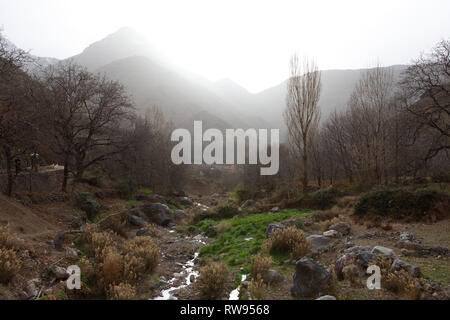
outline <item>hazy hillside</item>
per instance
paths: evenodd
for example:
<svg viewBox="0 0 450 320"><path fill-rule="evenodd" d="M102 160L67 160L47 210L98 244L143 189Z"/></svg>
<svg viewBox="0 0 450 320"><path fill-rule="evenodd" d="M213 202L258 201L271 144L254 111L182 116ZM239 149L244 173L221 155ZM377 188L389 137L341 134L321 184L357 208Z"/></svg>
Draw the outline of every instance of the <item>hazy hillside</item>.
<svg viewBox="0 0 450 320"><path fill-rule="evenodd" d="M282 114L285 107L286 91L286 81L254 95L230 79L224 79L214 82L178 66L165 57L160 51L139 34L130 28L123 28L103 39L92 44L81 53L73 57L75 61L91 70L102 73L125 84L139 111L156 105L163 111L167 118L173 121L176 126L188 126L187 121L202 120L208 123L208 127L215 123L232 128L280 128L282 139L285 134ZM327 117L333 110L343 108L347 102L355 85L364 69L357 70L322 70L322 92L320 102L323 118ZM38 64L45 65L56 63L56 59L35 57ZM391 66L396 80L407 66Z"/></svg>
<svg viewBox="0 0 450 320"><path fill-rule="evenodd" d="M322 71L322 89L320 101L319 103L322 111L322 117L325 118L335 109L339 110L344 108L349 99L354 87L359 79L361 73L368 69L359 69L357 70L328 70ZM285 82L261 92L256 95L252 104L252 112L256 112L262 116L274 126L284 127L282 114L285 107L287 80ZM402 72L406 69L406 66L399 65L386 68L392 68L394 78L397 80Z"/></svg>

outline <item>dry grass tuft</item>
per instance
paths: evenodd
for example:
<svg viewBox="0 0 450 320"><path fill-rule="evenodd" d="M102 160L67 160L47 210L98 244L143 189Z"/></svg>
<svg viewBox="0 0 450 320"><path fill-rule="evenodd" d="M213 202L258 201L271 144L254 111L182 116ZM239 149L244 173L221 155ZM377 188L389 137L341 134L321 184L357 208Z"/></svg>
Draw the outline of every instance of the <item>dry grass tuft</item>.
<svg viewBox="0 0 450 320"><path fill-rule="evenodd" d="M257 300L264 300L266 296L268 286L265 284L261 276L258 275L258 277L252 280L249 285L248 290L249 291L252 298L252 299Z"/></svg>
<svg viewBox="0 0 450 320"><path fill-rule="evenodd" d="M8 226L4 226L4 227L0 226L0 249L1 247L14 250L20 250L21 247L18 240L17 236L11 233L10 231L9 224Z"/></svg>
<svg viewBox="0 0 450 320"><path fill-rule="evenodd" d="M136 257L141 259L143 263L144 267L144 271L148 272L152 272L158 264L160 258L159 249L150 236L144 236L140 237L137 237L124 243L123 252L128 252Z"/></svg>
<svg viewBox="0 0 450 320"><path fill-rule="evenodd" d="M136 298L136 288L132 285L128 283L121 283L117 285L111 285L108 290L108 298L112 300L132 300Z"/></svg>
<svg viewBox="0 0 450 320"><path fill-rule="evenodd" d="M196 282L196 286L199 291L202 298L207 299L220 299L224 291L225 284L227 280L228 274L228 269L226 265L222 262L209 262L206 266L202 267L200 271L200 275Z"/></svg>
<svg viewBox="0 0 450 320"><path fill-rule="evenodd" d="M262 247L263 251L288 252L291 254L291 258L296 260L303 257L309 253L309 246L305 239L305 236L303 231L293 226L290 227L276 230L272 233L270 238Z"/></svg>
<svg viewBox="0 0 450 320"><path fill-rule="evenodd" d="M272 259L270 256L266 256L259 254L253 258L251 266L251 272L250 272L252 279L256 279L259 277L258 276L262 278L266 275L272 264Z"/></svg>
<svg viewBox="0 0 450 320"><path fill-rule="evenodd" d="M217 226L217 231L219 234L223 233L230 228L231 228L232 225L231 224L229 221L223 220Z"/></svg>
<svg viewBox="0 0 450 320"><path fill-rule="evenodd" d="M0 282L5 284L9 282L20 269L22 265L22 263L16 252L17 251L12 250L5 247L0 247Z"/></svg>

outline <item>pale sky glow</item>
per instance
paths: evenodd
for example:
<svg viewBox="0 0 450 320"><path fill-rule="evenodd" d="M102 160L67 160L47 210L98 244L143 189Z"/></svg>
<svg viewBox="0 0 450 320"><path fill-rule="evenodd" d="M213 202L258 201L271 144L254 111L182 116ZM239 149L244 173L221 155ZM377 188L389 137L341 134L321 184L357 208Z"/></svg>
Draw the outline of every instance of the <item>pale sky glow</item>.
<svg viewBox="0 0 450 320"><path fill-rule="evenodd" d="M130 26L146 36L149 40L181 65L212 80L230 78L254 93L277 84L287 77L288 57L295 51L302 55L314 57L321 69L344 69L370 67L378 60L382 65L407 64L422 51L429 51L438 40L450 37L450 0L330 1L245 1L220 1L206 0L202 1L94 0L0 0L0 23L9 39L20 47L31 51L35 55L65 58L78 54L87 46L124 26Z"/></svg>

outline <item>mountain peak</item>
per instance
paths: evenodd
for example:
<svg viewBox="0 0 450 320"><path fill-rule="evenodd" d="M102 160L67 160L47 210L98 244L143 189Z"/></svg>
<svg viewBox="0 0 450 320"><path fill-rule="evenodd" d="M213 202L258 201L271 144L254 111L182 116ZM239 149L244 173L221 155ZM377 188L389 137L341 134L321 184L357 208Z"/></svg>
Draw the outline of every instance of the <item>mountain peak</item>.
<svg viewBox="0 0 450 320"><path fill-rule="evenodd" d="M80 54L72 58L78 63L85 66L91 70L95 70L114 61L134 56L144 56L156 61L162 61L164 58L162 54L142 35L130 27L122 27L122 28L100 40L90 45Z"/></svg>

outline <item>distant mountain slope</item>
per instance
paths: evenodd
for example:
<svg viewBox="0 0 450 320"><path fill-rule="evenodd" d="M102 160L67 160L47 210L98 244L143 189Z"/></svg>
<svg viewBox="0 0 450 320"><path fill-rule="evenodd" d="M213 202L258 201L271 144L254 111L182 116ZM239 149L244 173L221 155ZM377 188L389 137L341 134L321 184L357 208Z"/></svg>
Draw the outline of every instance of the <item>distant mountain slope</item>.
<svg viewBox="0 0 450 320"><path fill-rule="evenodd" d="M321 73L322 86L321 97L319 103L322 113L322 119L326 119L333 110L337 110L345 108L351 94L361 75L366 69L359 69L357 70L326 70ZM254 109L251 111L257 113L272 124L273 126L284 127L283 112L285 108L286 100L287 80L278 85L256 94L255 99L252 105ZM394 80L397 81L402 73L407 67L403 65L395 65L397 66L385 67L392 69Z"/></svg>
<svg viewBox="0 0 450 320"><path fill-rule="evenodd" d="M204 116L213 115L220 118L234 126L248 126L245 120L239 117L226 102L212 92L206 87L200 85L196 82L190 81L181 75L145 57L139 56L134 56L113 62L96 70L97 71L105 74L110 78L118 80L124 84L133 98L138 108L142 109L157 105L163 111L167 118L171 120L177 125L183 123L186 118L190 118L194 115L202 115ZM208 120L199 118L195 120Z"/></svg>

